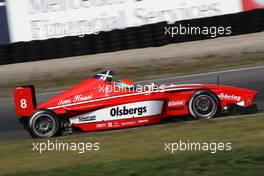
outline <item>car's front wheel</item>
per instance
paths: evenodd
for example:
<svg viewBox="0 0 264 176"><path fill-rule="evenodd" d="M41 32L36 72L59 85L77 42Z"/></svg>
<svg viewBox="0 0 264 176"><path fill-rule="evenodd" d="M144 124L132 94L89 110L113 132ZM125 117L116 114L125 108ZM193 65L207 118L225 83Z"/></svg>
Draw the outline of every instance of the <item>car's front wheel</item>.
<svg viewBox="0 0 264 176"><path fill-rule="evenodd" d="M193 95L190 100L189 105L189 111L192 116L197 119L208 119L212 118L218 114L220 108L219 107L219 101L217 97L214 93L211 92L206 90L202 90L193 94Z"/></svg>
<svg viewBox="0 0 264 176"><path fill-rule="evenodd" d="M55 114L49 111L45 110L42 110L35 112L30 119L28 123L29 131L31 136L35 138L48 138L54 136L58 134L60 130L60 123L58 119Z"/></svg>

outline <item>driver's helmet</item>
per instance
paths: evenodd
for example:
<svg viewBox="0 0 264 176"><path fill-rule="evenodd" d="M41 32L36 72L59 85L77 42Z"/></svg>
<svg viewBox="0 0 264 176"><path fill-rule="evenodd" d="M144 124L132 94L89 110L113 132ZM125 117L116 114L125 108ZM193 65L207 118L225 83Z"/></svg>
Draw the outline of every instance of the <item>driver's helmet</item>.
<svg viewBox="0 0 264 176"><path fill-rule="evenodd" d="M118 80L116 83L117 86L121 88L126 88L130 89L133 88L134 84L133 86L134 82L132 80L126 79L122 79L124 80Z"/></svg>

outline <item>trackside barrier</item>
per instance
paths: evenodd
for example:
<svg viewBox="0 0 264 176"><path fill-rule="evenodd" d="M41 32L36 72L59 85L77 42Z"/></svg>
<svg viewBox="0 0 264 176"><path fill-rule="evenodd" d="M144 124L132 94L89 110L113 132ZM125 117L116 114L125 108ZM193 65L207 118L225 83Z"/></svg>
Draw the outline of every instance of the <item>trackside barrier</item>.
<svg viewBox="0 0 264 176"><path fill-rule="evenodd" d="M137 27L133 27L120 30L114 30L107 32L102 32L97 35L94 34L85 36L81 38L77 36L60 38L27 42L20 42L7 45L0 45L0 65L24 62L35 61L76 56L110 52L130 49L150 47L157 47L169 44L199 40L210 39L211 35L175 35L172 37L169 35L165 35L165 26L167 28L181 25L186 26L194 26L198 27L209 26L216 26L231 27L232 31L231 35L219 35L215 37L224 37L264 31L264 8L255 10L233 14L211 17L189 20L180 21L173 24L168 24L164 22Z"/></svg>

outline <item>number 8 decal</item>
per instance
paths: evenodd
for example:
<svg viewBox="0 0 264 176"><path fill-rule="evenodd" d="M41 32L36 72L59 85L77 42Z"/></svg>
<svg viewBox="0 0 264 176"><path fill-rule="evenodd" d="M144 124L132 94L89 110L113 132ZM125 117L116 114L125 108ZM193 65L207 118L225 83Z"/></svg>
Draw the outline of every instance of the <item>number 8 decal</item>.
<svg viewBox="0 0 264 176"><path fill-rule="evenodd" d="M21 99L20 104L20 105L22 109L26 109L27 107L27 103L26 99Z"/></svg>

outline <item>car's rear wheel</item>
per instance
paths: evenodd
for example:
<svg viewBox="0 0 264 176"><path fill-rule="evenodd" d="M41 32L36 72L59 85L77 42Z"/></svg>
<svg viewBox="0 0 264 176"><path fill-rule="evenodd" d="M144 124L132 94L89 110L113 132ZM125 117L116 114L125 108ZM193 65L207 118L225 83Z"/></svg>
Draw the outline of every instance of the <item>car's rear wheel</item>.
<svg viewBox="0 0 264 176"><path fill-rule="evenodd" d="M202 90L195 93L193 95L190 100L189 105L189 109L190 113L194 118L199 119L209 119L215 117L218 113L220 108L219 107L219 100L215 94L211 92L206 90Z"/></svg>
<svg viewBox="0 0 264 176"><path fill-rule="evenodd" d="M58 119L54 113L46 110L42 110L34 113L30 119L28 124L30 135L35 138L47 138L52 137L56 135L60 132L60 123Z"/></svg>

